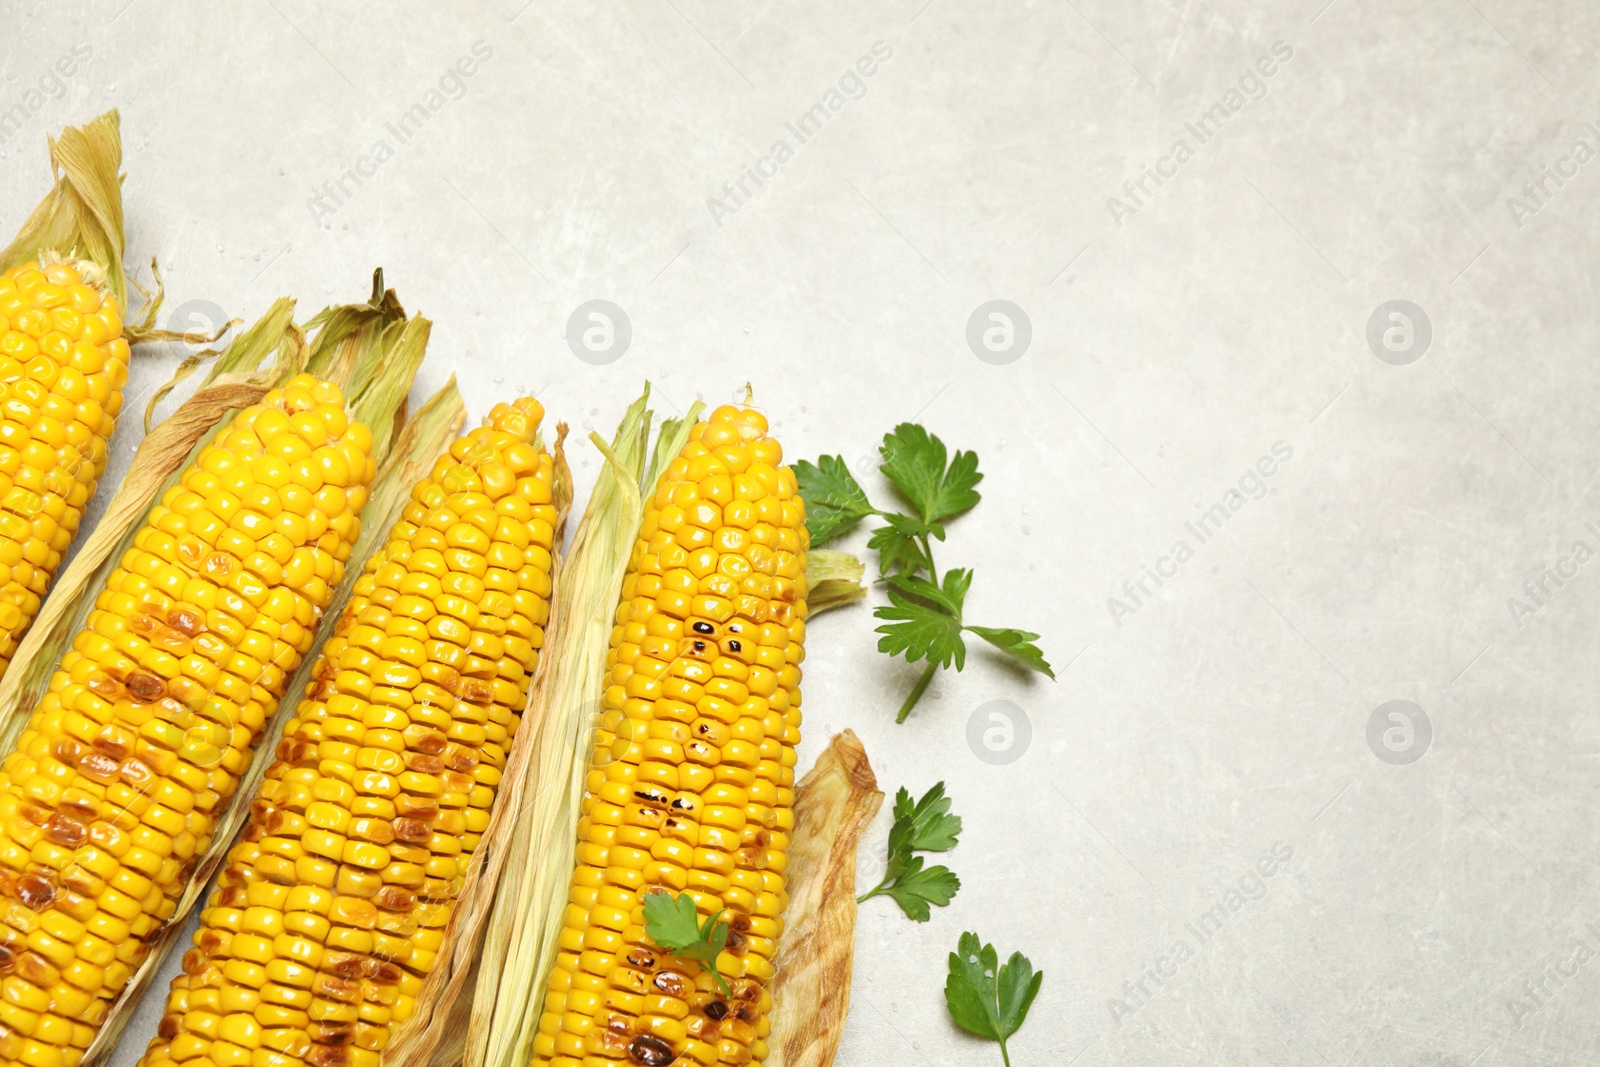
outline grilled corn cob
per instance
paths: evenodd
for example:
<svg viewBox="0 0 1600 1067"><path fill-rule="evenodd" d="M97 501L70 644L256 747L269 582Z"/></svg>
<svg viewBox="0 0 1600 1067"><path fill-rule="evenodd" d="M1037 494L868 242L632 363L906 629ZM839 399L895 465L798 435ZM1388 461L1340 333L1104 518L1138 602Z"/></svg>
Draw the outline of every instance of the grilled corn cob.
<svg viewBox="0 0 1600 1067"><path fill-rule="evenodd" d="M302 374L241 412L162 496L113 572L0 772L0 1061L31 1067L74 1067L186 886L195 858L208 844L218 816L248 765L250 747L304 653L351 550L374 467L368 428L348 421L339 388Z"/></svg>
<svg viewBox="0 0 1600 1067"><path fill-rule="evenodd" d="M543 640L549 602L554 531L554 464L548 452L532 444L543 412L536 400L498 406L485 426L456 441L419 486L383 550L371 560L313 672L315 679L286 729L241 842L233 849L167 1002L167 1012L143 1062L150 1067L289 1067L295 1065L374 1067L394 1025L410 1016L418 990L440 950L443 932L485 825Z"/></svg>
<svg viewBox="0 0 1600 1067"><path fill-rule="evenodd" d="M126 305L126 282L122 269L121 143L118 114L114 110L48 141L55 184L0 255L0 533L0 676L33 622L105 466L108 440L121 405L129 355L121 314Z"/></svg>
<svg viewBox="0 0 1600 1067"><path fill-rule="evenodd" d="M0 675L35 616L106 464L107 444L121 406L129 358L118 302L106 287L104 270L91 263L46 262L15 267L0 275Z"/></svg>
<svg viewBox="0 0 1600 1067"><path fill-rule="evenodd" d="M597 1067L604 1064L744 1064L765 1058L774 953L783 923L785 854L793 824L793 770L800 723L800 676L806 612L804 505L763 416L754 411L725 405L694 427L682 453L669 464L647 509L624 583L608 656L609 684L579 822L578 866L533 1049L538 1067ZM731 1004L710 972L651 943L643 927L642 895L659 889L689 894L704 917L722 910L731 930L716 969L731 981Z"/></svg>

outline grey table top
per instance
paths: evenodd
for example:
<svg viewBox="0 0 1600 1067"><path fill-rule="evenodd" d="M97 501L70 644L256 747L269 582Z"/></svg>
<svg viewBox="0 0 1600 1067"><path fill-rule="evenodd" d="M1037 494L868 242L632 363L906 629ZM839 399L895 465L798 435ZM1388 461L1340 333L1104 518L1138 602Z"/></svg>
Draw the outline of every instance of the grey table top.
<svg viewBox="0 0 1600 1067"><path fill-rule="evenodd" d="M794 456L869 457L880 433L911 418L982 458L984 503L951 526L942 561L976 568L969 616L1038 630L1060 680L1028 680L976 653L963 674L942 674L909 724L891 720L915 672L876 654L865 608L818 619L809 636L803 766L844 726L862 736L887 789L946 781L967 831L947 860L965 881L957 900L917 927L880 899L861 911L853 1009L840 1064L996 1064L998 1051L953 1029L941 1001L945 955L968 928L1045 970L1044 990L1012 1049L1016 1064L1524 1065L1593 1063L1600 1051L1596 853L1600 726L1593 713L1600 604L1595 258L1600 180L1595 7L1571 0L974 3L969 0L737 4L658 0L606 7L554 0L371 7L277 0L236 3L6 3L0 87L0 191L8 234L45 188L44 135L115 105L123 112L130 263L159 256L177 322L254 316L284 293L310 309L363 296L373 267L437 325L418 395L457 373L473 416L527 389L576 430L609 430L647 377L666 411L733 398L748 380ZM574 356L567 321L596 299L626 314L628 347L611 363ZM1000 755L968 736L997 700L1027 716ZM184 353L177 345L139 357L128 394L136 411ZM114 1062L131 1067L160 1012L152 995ZM863 845L862 876L876 880L888 817ZM578 432L571 452L582 489L599 462ZM129 416L115 438L114 478L140 437Z"/></svg>

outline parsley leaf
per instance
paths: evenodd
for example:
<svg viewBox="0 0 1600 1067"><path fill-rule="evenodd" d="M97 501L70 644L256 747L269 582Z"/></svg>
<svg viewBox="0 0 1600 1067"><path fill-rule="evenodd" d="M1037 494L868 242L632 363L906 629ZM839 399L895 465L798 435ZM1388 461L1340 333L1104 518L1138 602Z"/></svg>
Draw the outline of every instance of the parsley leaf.
<svg viewBox="0 0 1600 1067"><path fill-rule="evenodd" d="M998 964L998 955L993 945L983 944L976 933L967 932L960 936L957 952L949 954L949 970L945 990L948 1010L958 1026L977 1036L998 1041L1006 1067L1011 1067L1006 1042L1022 1025L1042 983L1043 972L1035 972L1030 961L1019 952L1014 952L1003 967Z"/></svg>
<svg viewBox="0 0 1600 1067"><path fill-rule="evenodd" d="M806 520L812 544L818 546L847 531L864 518L875 513L864 491L848 469L842 457L824 455L814 464L802 460L793 465L800 492L806 504Z"/></svg>
<svg viewBox="0 0 1600 1067"><path fill-rule="evenodd" d="M896 882L884 888L883 893L896 901L908 917L918 922L927 922L931 916L930 904L946 906L961 887L956 874L943 866L934 866L923 870L923 856L913 856Z"/></svg>
<svg viewBox="0 0 1600 1067"><path fill-rule="evenodd" d="M924 867L924 859L915 852L947 851L955 847L963 820L948 813L951 802L944 792L944 782L939 782L914 804L908 790L903 787L898 791L893 811L894 821L888 840L888 857L884 878L878 885L857 899L861 902L878 895L888 895L896 901L908 917L920 922L930 919L930 903L945 907L960 888L959 878L944 866Z"/></svg>
<svg viewBox="0 0 1600 1067"><path fill-rule="evenodd" d="M645 894L643 902L646 933L658 946L679 957L698 961L710 971L727 996L731 996L731 990L717 967L717 959L728 939L729 925L721 920L721 910L700 924L694 899L688 893L681 893L675 899L668 891L659 890Z"/></svg>
<svg viewBox="0 0 1600 1067"><path fill-rule="evenodd" d="M878 643L879 650L888 654L902 656L910 663L925 659L932 665L947 669L953 663L959 671L964 666L966 650L959 620L942 611L915 602L891 587L887 592L891 604L874 608L874 616L888 623L874 629L881 636Z"/></svg>
<svg viewBox="0 0 1600 1067"><path fill-rule="evenodd" d="M1035 643L1040 635L1019 629L970 626L964 627L967 631L975 634L1031 670L1044 674L1054 680L1055 676L1051 667Z"/></svg>
<svg viewBox="0 0 1600 1067"><path fill-rule="evenodd" d="M896 722L904 722L941 669L964 669L967 650L964 631L978 636L1025 667L1054 679L1054 672L1036 643L1039 635L1026 630L966 625L963 616L964 602L973 577L970 569L953 569L940 576L931 545L946 540L944 521L967 512L982 499L976 488L982 479L975 453L958 451L951 456L943 442L920 425L902 422L882 438L880 470L911 507L912 514L876 509L839 456L822 456L815 464L801 461L793 465L808 512L808 527L813 544L820 544L851 529L867 517L876 516L885 523L871 530L868 547L878 552L880 581L885 586L889 603L874 609L874 615L886 624L876 627L879 650L912 663L927 662L897 713Z"/></svg>
<svg viewBox="0 0 1600 1067"><path fill-rule="evenodd" d="M945 534L942 526L922 523L910 517L894 513L884 513L880 515L889 524L873 531L867 546L879 553L880 574L886 575L896 572L908 572L929 567L923 546L928 536L943 541Z"/></svg>
<svg viewBox="0 0 1600 1067"><path fill-rule="evenodd" d="M908 851L948 851L956 845L963 826L961 817L948 814L952 802L945 794L945 782L937 783L913 805L910 793L903 787L898 791L893 811L895 821L890 833L889 846L892 858L898 846Z"/></svg>
<svg viewBox="0 0 1600 1067"><path fill-rule="evenodd" d="M880 451L884 459L880 469L890 481L919 511L924 522L935 523L967 511L979 502L980 498L974 487L983 479L977 468L977 458L974 452L957 452L946 466L947 451L942 441L918 424L902 423L885 436Z"/></svg>
<svg viewBox="0 0 1600 1067"><path fill-rule="evenodd" d="M916 599L938 608L955 619L960 619L966 589L970 584L970 571L953 570L946 573L944 586L937 585L927 579L911 574L899 574L886 577L885 581L890 588L909 599Z"/></svg>
<svg viewBox="0 0 1600 1067"><path fill-rule="evenodd" d="M970 569L956 568L946 572L941 587L947 599L956 605L958 617L963 606L967 591L970 589L973 573Z"/></svg>

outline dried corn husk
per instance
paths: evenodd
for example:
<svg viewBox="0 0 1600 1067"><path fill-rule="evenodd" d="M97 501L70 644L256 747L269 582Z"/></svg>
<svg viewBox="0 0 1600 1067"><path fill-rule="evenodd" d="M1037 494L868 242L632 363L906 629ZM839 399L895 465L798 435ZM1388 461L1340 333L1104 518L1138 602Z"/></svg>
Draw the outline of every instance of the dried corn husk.
<svg viewBox="0 0 1600 1067"><path fill-rule="evenodd" d="M380 273L373 298L339 330L321 329L311 343L293 320L294 302L283 299L218 355L200 388L147 436L104 516L58 583L12 662L19 666L0 680L0 752L12 748L74 635L81 627L107 577L131 544L151 504L176 481L199 448L230 423L237 411L257 401L275 386L314 363L325 368L351 399L352 416L368 420L374 431L374 450L389 486L374 485L356 552L371 551L373 511L396 506L394 492L406 493L418 472L452 437L461 420L461 405L452 383L421 411L414 430L399 439L416 454L401 455L390 447L395 438L392 426L424 354L429 324L421 318L407 319L392 293L382 292ZM251 770L222 817L210 848L199 858L188 891L113 1010L82 1062L97 1065L109 1052L143 990L160 965L212 871L223 856L247 806L252 784L262 771L262 745ZM360 570L351 566L324 621L336 617ZM336 358L329 353L352 348L361 358ZM299 673L291 685L304 685Z"/></svg>
<svg viewBox="0 0 1600 1067"><path fill-rule="evenodd" d="M0 255L0 272L28 262L73 262L88 280L98 279L115 296L125 318L123 334L131 345L143 342L183 340L192 343L212 343L217 338L190 333L174 333L152 328L162 302L159 272L154 261L156 292L139 289L147 299L138 322L128 320L128 280L122 264L125 245L120 166L122 159L119 113L114 109L79 127L66 127L58 138L46 139L55 184Z"/></svg>
<svg viewBox="0 0 1600 1067"><path fill-rule="evenodd" d="M113 109L81 127L67 127L58 138L48 138L49 155L56 180L54 187L24 223L13 242L0 253L0 271L39 259L41 255L54 254L64 259L95 263L126 316L127 310L127 284L122 265L124 246L123 217L119 172L122 156L119 113Z"/></svg>
<svg viewBox="0 0 1600 1067"><path fill-rule="evenodd" d="M847 729L835 737L797 788L794 831L789 857L788 898L779 964L772 988L774 1004L766 1067L828 1067L834 1060L848 1009L857 905L855 890L856 846L860 834L876 814L883 800L861 742Z"/></svg>
<svg viewBox="0 0 1600 1067"><path fill-rule="evenodd" d="M806 568L808 591L807 600L808 618L815 618L819 613L841 607L866 597L866 587L861 583L865 568L858 558L848 553L829 550L816 549L807 551Z"/></svg>

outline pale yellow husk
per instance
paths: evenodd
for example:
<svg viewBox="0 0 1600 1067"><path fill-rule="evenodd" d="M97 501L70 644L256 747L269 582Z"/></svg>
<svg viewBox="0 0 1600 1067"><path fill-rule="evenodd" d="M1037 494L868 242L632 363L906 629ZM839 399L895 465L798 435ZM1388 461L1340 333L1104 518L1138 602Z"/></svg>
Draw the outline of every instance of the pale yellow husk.
<svg viewBox="0 0 1600 1067"><path fill-rule="evenodd" d="M795 828L789 855L788 886L789 898L777 972L772 987L772 1031L764 1067L827 1067L833 1062L848 1011L856 914L855 873L858 836L878 812L883 799L863 746L851 730L837 734L796 789Z"/></svg>
<svg viewBox="0 0 1600 1067"><path fill-rule="evenodd" d="M813 619L819 614L865 598L867 592L862 580L865 568L858 558L848 553L821 549L808 550L806 571L808 588L807 606L809 618Z"/></svg>
<svg viewBox="0 0 1600 1067"><path fill-rule="evenodd" d="M0 271L46 257L93 264L92 279L101 281L116 298L125 317L127 313L127 284L123 270L124 234L120 168L122 157L119 113L114 109L81 126L64 128L59 138L48 138L48 148L55 185L21 227L15 239L0 254Z"/></svg>

